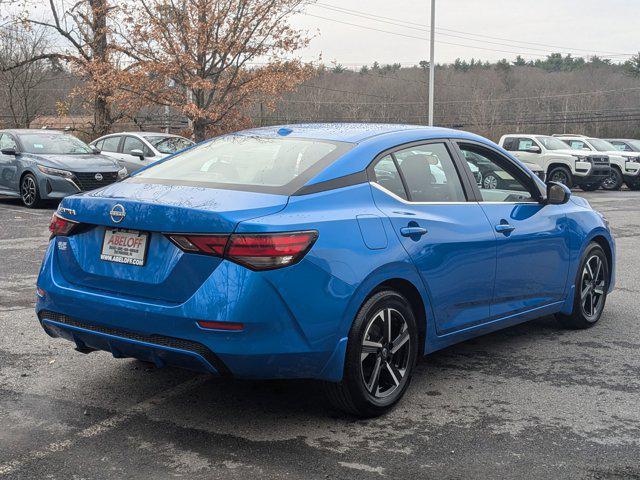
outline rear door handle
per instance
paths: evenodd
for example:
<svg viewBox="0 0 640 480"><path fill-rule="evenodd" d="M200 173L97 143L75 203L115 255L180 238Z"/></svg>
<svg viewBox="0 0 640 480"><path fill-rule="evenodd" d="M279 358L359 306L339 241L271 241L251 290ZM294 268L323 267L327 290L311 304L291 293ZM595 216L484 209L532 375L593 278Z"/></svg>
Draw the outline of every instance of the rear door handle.
<svg viewBox="0 0 640 480"><path fill-rule="evenodd" d="M422 227L416 226L412 226L410 227L406 227L400 228L400 231L401 235L406 237L419 236L425 235L427 233L427 229Z"/></svg>
<svg viewBox="0 0 640 480"><path fill-rule="evenodd" d="M501 223L495 226L496 233L497 232L505 234L511 233L516 228L508 223Z"/></svg>

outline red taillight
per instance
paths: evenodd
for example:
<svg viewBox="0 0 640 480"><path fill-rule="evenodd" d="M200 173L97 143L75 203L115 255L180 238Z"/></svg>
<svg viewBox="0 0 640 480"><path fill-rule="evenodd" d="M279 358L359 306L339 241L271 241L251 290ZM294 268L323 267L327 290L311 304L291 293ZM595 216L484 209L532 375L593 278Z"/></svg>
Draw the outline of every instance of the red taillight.
<svg viewBox="0 0 640 480"><path fill-rule="evenodd" d="M52 216L51 221L49 226L49 230L51 233L51 238L58 236L68 236L79 223L60 217L55 212Z"/></svg>
<svg viewBox="0 0 640 480"><path fill-rule="evenodd" d="M234 261L255 270L263 270L277 268L293 264L300 260L313 244L317 237L317 231L305 231L303 232L295 232L268 234L235 234L231 236L225 256Z"/></svg>
<svg viewBox="0 0 640 480"><path fill-rule="evenodd" d="M226 258L254 270L267 270L292 265L301 259L311 247L317 238L317 231L303 231L299 232L291 232L256 234L206 235L167 235L173 243L184 251L202 253Z"/></svg>
<svg viewBox="0 0 640 480"><path fill-rule="evenodd" d="M186 251L204 253L217 256L223 256L229 235L169 235L168 238L181 249Z"/></svg>

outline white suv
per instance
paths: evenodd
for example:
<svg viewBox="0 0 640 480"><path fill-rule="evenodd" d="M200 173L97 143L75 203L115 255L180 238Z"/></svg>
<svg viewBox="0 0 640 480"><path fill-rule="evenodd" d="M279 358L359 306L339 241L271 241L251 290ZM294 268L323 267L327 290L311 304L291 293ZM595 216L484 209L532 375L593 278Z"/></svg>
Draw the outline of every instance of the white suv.
<svg viewBox="0 0 640 480"><path fill-rule="evenodd" d="M498 144L524 162L537 164L545 170L547 180L563 183L569 187L576 185L586 191L597 190L610 175L610 165L608 156L599 153L593 154L589 152L579 152L572 150L567 144L560 140L550 136L530 134L510 134L502 136Z"/></svg>
<svg viewBox="0 0 640 480"><path fill-rule="evenodd" d="M607 141L601 139L578 135L570 135L553 135L569 145L572 150L582 151L599 152L609 157L611 168L610 176L603 182L602 187L607 190L619 190L624 182L629 186L637 184L640 173L640 154L632 152L623 152Z"/></svg>

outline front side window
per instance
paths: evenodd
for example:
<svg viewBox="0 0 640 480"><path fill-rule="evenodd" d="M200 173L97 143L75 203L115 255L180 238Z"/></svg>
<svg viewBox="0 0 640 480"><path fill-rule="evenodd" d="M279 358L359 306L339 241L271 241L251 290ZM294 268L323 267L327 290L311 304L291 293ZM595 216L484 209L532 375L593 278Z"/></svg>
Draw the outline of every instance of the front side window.
<svg viewBox="0 0 640 480"><path fill-rule="evenodd" d="M529 138L518 138L518 141L517 150L520 151L526 152L530 147L536 146L533 140Z"/></svg>
<svg viewBox="0 0 640 480"><path fill-rule="evenodd" d="M62 154L66 155L81 154L89 154L93 153L91 148L86 144L74 136L66 134L48 133L29 133L19 135L20 141L23 147L24 153L39 154Z"/></svg>
<svg viewBox="0 0 640 480"><path fill-rule="evenodd" d="M416 202L465 202L466 198L459 176L445 143L434 143L407 148L394 153L396 159L407 186L410 200Z"/></svg>
<svg viewBox="0 0 640 480"><path fill-rule="evenodd" d="M144 135L144 138L158 151L163 154L172 154L194 145L192 141L182 137L153 135Z"/></svg>
<svg viewBox="0 0 640 480"><path fill-rule="evenodd" d="M589 146L583 141L581 140L570 139L565 141L569 146L571 149L578 150L591 150Z"/></svg>
<svg viewBox="0 0 640 480"><path fill-rule="evenodd" d="M131 152L134 150L138 150L145 153L145 146L143 142L139 139L131 136L126 136L123 145L122 153L130 155L135 155Z"/></svg>
<svg viewBox="0 0 640 480"><path fill-rule="evenodd" d="M612 144L617 150L622 151L632 151L632 150L629 146L622 142L613 141Z"/></svg>
<svg viewBox="0 0 640 480"><path fill-rule="evenodd" d="M398 196L406 200L407 198L403 183L395 162L391 155L387 155L377 162L374 168L375 182Z"/></svg>
<svg viewBox="0 0 640 480"><path fill-rule="evenodd" d="M304 180L310 174L350 148L352 144L311 139L289 138L267 138L238 135L229 135L212 140L180 153L141 172L135 176L135 180L146 179L160 180L166 183L206 185L223 188L242 187L249 190L279 192L289 190L286 186L295 180Z"/></svg>
<svg viewBox="0 0 640 480"><path fill-rule="evenodd" d="M474 145L461 144L460 148L471 170L476 177L482 200L490 202L533 202L537 201L531 193L524 179L524 174L512 162L493 151Z"/></svg>

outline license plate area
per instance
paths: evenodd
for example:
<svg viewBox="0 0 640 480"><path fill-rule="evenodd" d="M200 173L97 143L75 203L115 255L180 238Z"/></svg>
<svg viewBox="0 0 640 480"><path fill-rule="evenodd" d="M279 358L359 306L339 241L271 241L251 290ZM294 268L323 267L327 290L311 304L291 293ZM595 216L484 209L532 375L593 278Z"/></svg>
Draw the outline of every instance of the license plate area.
<svg viewBox="0 0 640 480"><path fill-rule="evenodd" d="M112 228L106 228L104 234L100 259L104 261L139 266L145 266L149 236L149 232Z"/></svg>

